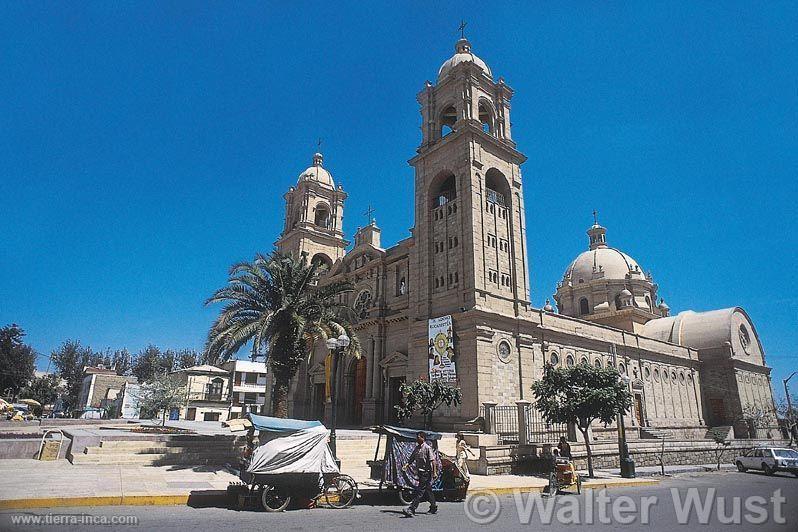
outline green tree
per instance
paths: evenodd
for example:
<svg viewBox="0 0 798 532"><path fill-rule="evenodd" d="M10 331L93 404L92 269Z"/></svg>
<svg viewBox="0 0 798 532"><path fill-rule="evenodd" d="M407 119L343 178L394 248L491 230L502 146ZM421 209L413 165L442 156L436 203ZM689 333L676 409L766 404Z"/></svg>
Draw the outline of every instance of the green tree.
<svg viewBox="0 0 798 532"><path fill-rule="evenodd" d="M400 389L403 400L401 404L395 406L399 420L403 421L413 416L416 411L420 412L423 417L423 429L431 428L433 412L442 405L450 407L461 404L462 400L462 394L460 389L437 380L431 383L424 380L416 380L409 384L401 384Z"/></svg>
<svg viewBox="0 0 798 532"><path fill-rule="evenodd" d="M592 422L598 420L606 424L614 422L618 414L628 411L631 407L631 394L615 368L597 368L583 363L573 367L557 368L547 365L542 379L534 383L532 387L536 402L536 406L545 418L551 423L572 423L582 432L585 442L588 459L589 477L594 477L592 455L589 434L589 429Z"/></svg>
<svg viewBox="0 0 798 532"><path fill-rule="evenodd" d="M140 383L148 382L158 375L172 371L172 364L169 363L169 358L164 356L160 349L153 345L149 345L137 354L132 365L132 372L138 379Z"/></svg>
<svg viewBox="0 0 798 532"><path fill-rule="evenodd" d="M65 406L72 411L77 405L78 397L84 376L84 367L89 366L95 366L103 361L103 355L92 351L91 348L82 346L79 341L67 340L56 350L51 354L51 359L58 371L58 375L66 381L66 393L64 397Z"/></svg>
<svg viewBox="0 0 798 532"><path fill-rule="evenodd" d="M112 367L114 367L117 375L131 375L133 358L127 349L123 348L124 349L118 349L113 352L112 359Z"/></svg>
<svg viewBox="0 0 798 532"><path fill-rule="evenodd" d="M54 403L58 397L61 390L61 378L55 374L48 374L38 377L33 377L28 385L20 391L19 398L36 400L43 406ZM35 415L41 416L42 412L42 407L36 407L34 410Z"/></svg>
<svg viewBox="0 0 798 532"><path fill-rule="evenodd" d="M34 375L36 354L33 348L23 342L25 334L23 330L15 324L0 328L0 394L8 394L10 400L23 387L27 384Z"/></svg>
<svg viewBox="0 0 798 532"><path fill-rule="evenodd" d="M177 407L181 406L185 400L186 394L186 388L176 376L165 373L156 373L149 382L141 386L138 398L140 407L143 412L148 412L154 414L162 411L162 425L164 425L170 410Z"/></svg>
<svg viewBox="0 0 798 532"><path fill-rule="evenodd" d="M201 363L199 355L196 351L189 349L184 349L180 350L174 351L169 350L167 353L171 351L175 369L183 369L195 366Z"/></svg>
<svg viewBox="0 0 798 532"><path fill-rule="evenodd" d="M336 301L343 293L352 291L352 286L345 282L319 283L319 265L308 262L305 254L298 260L275 252L268 257L258 254L253 261L236 264L230 269L228 285L218 290L206 301L206 305L217 303L224 304L219 316L210 327L204 355L209 363L216 364L230 359L246 344L251 343L252 359L265 352L274 377L272 392L272 414L277 417L286 417L289 385L301 364L309 358L316 341L347 334L352 340L345 354L360 357L360 344L344 314L348 309Z"/></svg>

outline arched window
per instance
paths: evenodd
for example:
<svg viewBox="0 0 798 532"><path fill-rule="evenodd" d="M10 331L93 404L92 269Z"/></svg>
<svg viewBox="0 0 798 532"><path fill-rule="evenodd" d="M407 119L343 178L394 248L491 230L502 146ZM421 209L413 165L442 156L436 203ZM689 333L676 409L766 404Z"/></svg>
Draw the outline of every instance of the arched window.
<svg viewBox="0 0 798 532"><path fill-rule="evenodd" d="M434 186L432 190L432 209L434 209L455 200L457 196L456 180L455 175L451 174L442 179L437 187Z"/></svg>
<svg viewBox="0 0 798 532"><path fill-rule="evenodd" d="M454 106L447 106L441 114L440 118L441 132L441 137L444 137L449 134L454 130L454 125L457 121L457 114L456 110Z"/></svg>
<svg viewBox="0 0 798 532"><path fill-rule="evenodd" d="M326 205L318 205L316 208L315 213L314 224L320 227L328 228L330 224L330 212Z"/></svg>
<svg viewBox="0 0 798 532"><path fill-rule="evenodd" d="M573 356L569 354L566 358L566 364L568 367L572 367L575 365L575 361Z"/></svg>
<svg viewBox="0 0 798 532"><path fill-rule="evenodd" d="M329 271L332 266L332 260L325 254L321 253L317 253L312 257L311 262L312 264L316 265L319 269L323 269Z"/></svg>
<svg viewBox="0 0 798 532"><path fill-rule="evenodd" d="M494 134L494 122L493 113L489 105L484 101L480 101L478 108L479 120L481 124L483 131L489 134Z"/></svg>
<svg viewBox="0 0 798 532"><path fill-rule="evenodd" d="M495 168L490 168L485 174L486 198L488 203L493 204L497 204L501 206L509 206L510 194L510 189L509 184L505 176L500 171Z"/></svg>
<svg viewBox="0 0 798 532"><path fill-rule="evenodd" d="M581 298L579 302L580 310L580 314L585 315L590 313L589 306L587 298Z"/></svg>
<svg viewBox="0 0 798 532"><path fill-rule="evenodd" d="M580 364L584 365L588 365L589 363L588 358L583 356L580 360Z"/></svg>
<svg viewBox="0 0 798 532"><path fill-rule="evenodd" d="M600 358L597 358L594 363L594 366L597 368L602 368L602 362Z"/></svg>
<svg viewBox="0 0 798 532"><path fill-rule="evenodd" d="M653 311L652 302L650 296L646 295L645 298L646 304L649 311Z"/></svg>
<svg viewBox="0 0 798 532"><path fill-rule="evenodd" d="M620 298L620 294L617 294L614 299L616 310L621 310L622 306L621 300Z"/></svg>
<svg viewBox="0 0 798 532"><path fill-rule="evenodd" d="M550 355L550 364L553 366L557 366L559 363L559 357L557 353L558 352L551 352Z"/></svg>

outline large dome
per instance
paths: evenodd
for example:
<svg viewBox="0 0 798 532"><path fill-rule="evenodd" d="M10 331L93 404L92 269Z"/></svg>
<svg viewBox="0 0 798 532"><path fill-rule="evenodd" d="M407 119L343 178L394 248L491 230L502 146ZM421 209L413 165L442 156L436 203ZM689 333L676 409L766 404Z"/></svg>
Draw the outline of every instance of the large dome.
<svg viewBox="0 0 798 532"><path fill-rule="evenodd" d="M321 153L315 153L313 160L313 165L309 167L299 175L298 182L310 180L316 181L334 188L334 183L331 174L326 169L322 167L323 157Z"/></svg>
<svg viewBox="0 0 798 532"><path fill-rule="evenodd" d="M467 39L462 38L456 43L455 50L455 54L442 64L439 70L438 77L439 82L457 65L466 62L471 62L480 68L487 76L492 77L491 70L485 62L471 52L471 44Z"/></svg>
<svg viewBox="0 0 798 532"><path fill-rule="evenodd" d="M606 229L596 222L588 231L590 239L590 249L580 254L566 269L563 279L563 284L570 284L575 285L591 281L596 278L611 280L642 279L646 278L643 270L633 258L619 250L606 245Z"/></svg>

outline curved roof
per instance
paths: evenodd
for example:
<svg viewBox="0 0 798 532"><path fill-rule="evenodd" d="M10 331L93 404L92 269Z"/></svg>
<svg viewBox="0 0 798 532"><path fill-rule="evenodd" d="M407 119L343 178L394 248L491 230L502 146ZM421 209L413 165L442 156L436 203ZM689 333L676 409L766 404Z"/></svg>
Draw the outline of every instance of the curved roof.
<svg viewBox="0 0 798 532"><path fill-rule="evenodd" d="M472 53L470 41L462 37L455 45L455 54L443 63L439 70L438 77L439 81L445 77L453 68L459 64L466 62L471 62L480 68L487 76L492 77L492 72L486 63L480 58Z"/></svg>
<svg viewBox="0 0 798 532"><path fill-rule="evenodd" d="M583 252L568 266L564 275L564 282L570 281L576 283L581 279L587 282L593 279L593 274L603 272L603 279L615 279L622 280L627 279L627 273L634 278L644 279L645 276L641 267L633 258L617 249L605 246Z"/></svg>
<svg viewBox="0 0 798 532"><path fill-rule="evenodd" d="M703 312L685 311L673 316L654 319L645 324L640 334L647 337L697 349L705 349L723 346L732 341L733 315L737 312L745 313L738 307L729 308Z"/></svg>
<svg viewBox="0 0 798 532"><path fill-rule="evenodd" d="M331 174L322 166L323 158L322 153L315 153L313 159L313 165L309 167L300 174L298 178L299 182L310 180L316 181L334 188L334 183Z"/></svg>

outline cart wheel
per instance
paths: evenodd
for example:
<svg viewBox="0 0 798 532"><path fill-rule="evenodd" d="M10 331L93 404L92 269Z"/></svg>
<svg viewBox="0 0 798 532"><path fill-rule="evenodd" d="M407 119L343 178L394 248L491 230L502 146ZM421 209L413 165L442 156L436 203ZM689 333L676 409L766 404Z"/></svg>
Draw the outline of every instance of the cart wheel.
<svg viewBox="0 0 798 532"><path fill-rule="evenodd" d="M357 495L357 485L355 481L347 475L340 475L334 479L332 483L325 487L325 503L334 508L345 508L352 505Z"/></svg>
<svg viewBox="0 0 798 532"><path fill-rule="evenodd" d="M582 481L581 476L577 475L576 484L577 490L577 494L581 494L582 490Z"/></svg>
<svg viewBox="0 0 798 532"><path fill-rule="evenodd" d="M551 498L557 495L559 489L557 481L556 472L552 472L549 477L548 494Z"/></svg>
<svg viewBox="0 0 798 532"><path fill-rule="evenodd" d="M412 502L413 498L413 490L408 488L398 488L398 496L400 501L402 505L408 505Z"/></svg>
<svg viewBox="0 0 798 532"><path fill-rule="evenodd" d="M291 498L274 486L264 485L261 492L261 502L264 509L268 512L277 512L285 510L289 505Z"/></svg>

